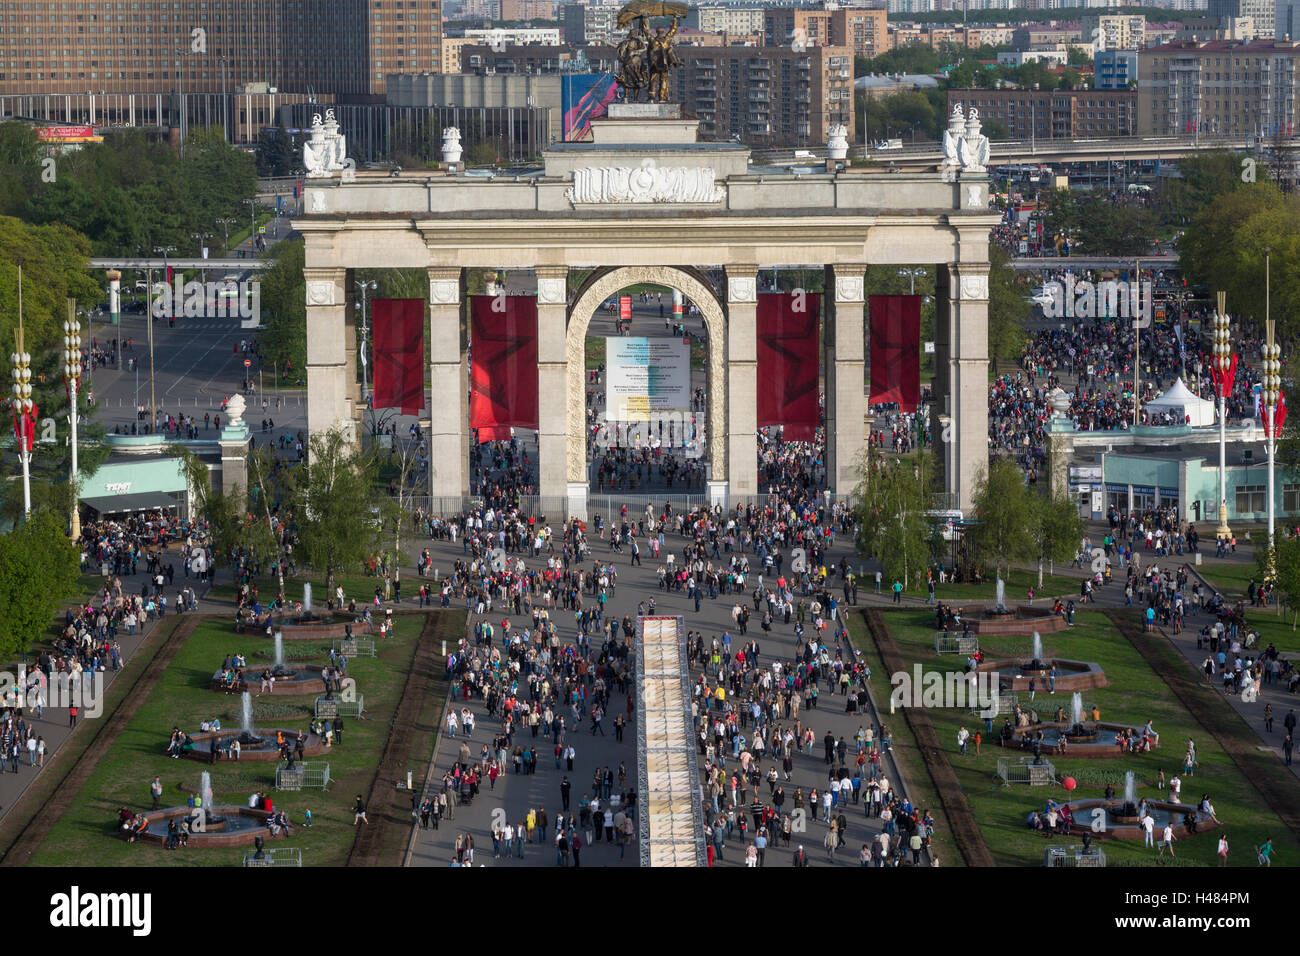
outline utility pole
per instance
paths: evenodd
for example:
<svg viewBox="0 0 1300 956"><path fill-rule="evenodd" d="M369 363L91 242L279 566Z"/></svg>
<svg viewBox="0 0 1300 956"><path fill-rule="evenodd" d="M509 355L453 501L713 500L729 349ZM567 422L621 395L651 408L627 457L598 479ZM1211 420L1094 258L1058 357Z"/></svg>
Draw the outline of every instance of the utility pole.
<svg viewBox="0 0 1300 956"><path fill-rule="evenodd" d="M152 313L152 304L147 302L147 322L150 365L150 434L157 428L155 388L155 369L153 328L155 317ZM164 255L164 275L166 276L168 254L175 251L175 247L154 247L154 253ZM151 265L149 272L149 289L151 295L153 289ZM175 301L170 301L171 308L168 312L174 314ZM173 298L169 284L168 291L169 299Z"/></svg>
<svg viewBox="0 0 1300 956"><path fill-rule="evenodd" d="M1135 341L1134 358L1134 426L1138 425L1140 413L1140 355L1141 309L1140 297L1141 293L1140 270L1140 259L1135 261L1135 269L1134 280L1135 286L1138 291L1139 301L1138 316L1134 320Z"/></svg>

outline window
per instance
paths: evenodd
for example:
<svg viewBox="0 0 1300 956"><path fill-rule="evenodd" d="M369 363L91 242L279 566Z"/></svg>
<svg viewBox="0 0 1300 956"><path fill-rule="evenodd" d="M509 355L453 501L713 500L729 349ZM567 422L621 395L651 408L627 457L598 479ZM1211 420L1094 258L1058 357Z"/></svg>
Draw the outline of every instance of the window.
<svg viewBox="0 0 1300 956"><path fill-rule="evenodd" d="M1266 488L1262 485L1249 485L1236 488L1236 510L1239 515L1247 513L1258 513L1265 512L1267 508L1266 501Z"/></svg>
<svg viewBox="0 0 1300 956"><path fill-rule="evenodd" d="M1283 511L1288 514L1300 513L1300 485L1294 484L1287 484L1283 486L1282 507Z"/></svg>

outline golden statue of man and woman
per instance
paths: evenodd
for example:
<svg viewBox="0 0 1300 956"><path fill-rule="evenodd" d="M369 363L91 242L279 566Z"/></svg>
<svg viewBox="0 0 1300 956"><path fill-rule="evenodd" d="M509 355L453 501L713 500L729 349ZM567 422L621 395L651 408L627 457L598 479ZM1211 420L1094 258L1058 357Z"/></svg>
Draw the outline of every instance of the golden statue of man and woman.
<svg viewBox="0 0 1300 956"><path fill-rule="evenodd" d="M677 32L679 18L687 13L687 4L660 0L633 0L620 10L618 24L620 29L626 29L630 23L635 25L618 47L618 72L614 75L628 102L637 102L642 90L646 90L648 102L668 103L670 97L669 78L672 69L683 65L672 42ZM647 19L654 16L669 16L673 20L670 28L659 27L652 33L647 25Z"/></svg>

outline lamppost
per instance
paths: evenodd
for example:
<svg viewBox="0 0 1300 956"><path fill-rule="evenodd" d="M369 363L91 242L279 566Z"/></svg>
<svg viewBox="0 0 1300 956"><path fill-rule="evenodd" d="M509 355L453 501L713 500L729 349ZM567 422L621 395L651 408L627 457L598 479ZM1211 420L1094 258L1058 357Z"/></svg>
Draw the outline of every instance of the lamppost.
<svg viewBox="0 0 1300 956"><path fill-rule="evenodd" d="M368 347L368 315L366 306L367 302L368 291L377 290L377 282L373 280L356 282L362 294L362 302L355 306L361 310L362 328L362 344L360 357L363 374L363 400L367 398L369 390L367 373L368 363L367 355Z"/></svg>
<svg viewBox="0 0 1300 956"><path fill-rule="evenodd" d="M234 218L225 217L214 220L223 227L224 239L223 249L228 256L229 230L229 226L235 222Z"/></svg>
<svg viewBox="0 0 1300 956"><path fill-rule="evenodd" d="M255 249L256 224L255 219L256 206L257 202L256 198L243 200L250 206L250 235L249 240L250 246L250 250Z"/></svg>
<svg viewBox="0 0 1300 956"><path fill-rule="evenodd" d="M155 391L155 370L153 334L153 326L155 318L147 298L146 321L148 332L148 342L150 362L150 409L149 428L151 434L157 426ZM177 250L174 246L154 247L154 254L161 254L164 258L164 276L167 269L167 256ZM153 292L152 271L152 266L149 270L149 295ZM175 308L176 302L170 301L171 307ZM169 288L168 295L169 299L173 298Z"/></svg>
<svg viewBox="0 0 1300 956"><path fill-rule="evenodd" d="M1277 438L1275 425L1281 386L1281 347L1275 341L1275 324L1269 315L1270 255L1266 253L1266 343L1264 347L1262 386L1262 396L1265 415L1266 434L1265 438L1267 461L1267 493L1268 545L1271 556L1275 538L1275 462Z"/></svg>
<svg viewBox="0 0 1300 956"><path fill-rule="evenodd" d="M1219 496L1219 524L1215 534L1226 539L1231 534L1227 518L1226 491L1226 403L1227 393L1231 389L1234 367L1230 337L1230 320L1226 312L1226 294L1220 291L1217 295L1217 309L1213 317L1212 354L1211 362L1214 380L1219 396Z"/></svg>
<svg viewBox="0 0 1300 956"><path fill-rule="evenodd" d="M78 450L78 387L81 376L81 326L75 311L75 300L69 298L67 302L68 318L64 325L64 369L70 406L69 419L71 429L70 440L71 459L70 470L70 479L72 490L71 536L74 541L80 538Z"/></svg>
<svg viewBox="0 0 1300 956"><path fill-rule="evenodd" d="M910 294L915 296L915 278L919 276L925 278L928 274L926 269L921 267L907 268L897 270L900 277L909 277L909 282Z"/></svg>
<svg viewBox="0 0 1300 956"><path fill-rule="evenodd" d="M10 400L15 434L18 444L19 457L22 469L24 508L24 517L29 516L31 508L30 473L30 461L33 444L36 409L31 396L32 392L30 364L31 356L24 349L22 318L21 263L18 267L18 300L19 324L15 332L16 351L11 354L12 372L12 396Z"/></svg>

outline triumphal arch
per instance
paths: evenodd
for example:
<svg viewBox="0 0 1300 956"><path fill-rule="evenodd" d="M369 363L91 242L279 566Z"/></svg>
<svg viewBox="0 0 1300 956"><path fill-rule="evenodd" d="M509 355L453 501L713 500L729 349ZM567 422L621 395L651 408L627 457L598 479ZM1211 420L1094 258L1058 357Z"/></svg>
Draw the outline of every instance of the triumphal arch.
<svg viewBox="0 0 1300 956"><path fill-rule="evenodd" d="M710 498L723 504L761 493L757 462L756 279L760 270L790 267L825 271L822 379L825 393L828 485L837 493L851 493L864 444L867 265L937 267L933 429L938 469L953 505L969 509L976 476L987 460L989 233L1000 217L989 210L988 174L970 149L956 150L947 165L925 173L895 172L886 165L823 160L815 170L757 166L742 144L698 141L696 122L670 103L623 103L591 122L592 141L556 144L545 151L541 167L518 175L473 176L460 169L308 179L303 214L293 224L305 237L309 429L355 428L364 410L356 372L353 268L416 268L427 271L431 494L451 500L469 493L468 275L501 268L536 276L539 492L544 499L563 500L568 514L585 516L588 488L583 349L591 314L610 296L633 283L658 283L678 290L701 309L707 333L708 401L706 439Z"/></svg>

